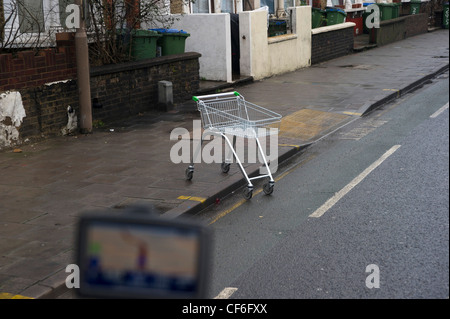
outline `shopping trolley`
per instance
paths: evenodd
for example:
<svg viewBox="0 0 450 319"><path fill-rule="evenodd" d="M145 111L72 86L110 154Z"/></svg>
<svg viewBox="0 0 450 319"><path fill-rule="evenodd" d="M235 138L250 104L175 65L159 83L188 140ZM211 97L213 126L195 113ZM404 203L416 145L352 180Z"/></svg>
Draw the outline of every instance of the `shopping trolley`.
<svg viewBox="0 0 450 319"><path fill-rule="evenodd" d="M251 181L256 179L269 177L269 181L263 186L263 191L268 195L273 192L274 182L269 166L259 140L260 137L278 133L279 124L281 121L281 115L269 110L249 102L238 92L230 92L217 94L198 96L194 96L193 100L197 102L197 107L200 112L203 129L210 134L222 136L229 147L230 151L221 165L222 172L225 173L229 172L231 161L231 152L247 182L247 186L244 190L244 198L251 199L253 192L253 185ZM268 174L263 174L249 178L235 149L236 139L237 136L245 138L254 138ZM196 150L192 153L191 162L185 173L187 180L192 180L194 169L194 159L199 154L203 141L203 133L202 138ZM227 135L233 136L233 141L232 143Z"/></svg>

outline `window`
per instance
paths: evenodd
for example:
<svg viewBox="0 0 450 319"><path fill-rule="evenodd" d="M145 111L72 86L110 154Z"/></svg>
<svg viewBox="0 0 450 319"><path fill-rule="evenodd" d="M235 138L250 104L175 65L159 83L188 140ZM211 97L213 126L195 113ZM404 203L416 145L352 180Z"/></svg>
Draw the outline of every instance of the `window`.
<svg viewBox="0 0 450 319"><path fill-rule="evenodd" d="M234 13L234 1L236 0L221 0L221 12L224 13Z"/></svg>
<svg viewBox="0 0 450 319"><path fill-rule="evenodd" d="M34 33L43 32L45 29L44 23L43 0L17 0L17 5L19 20L19 27L21 33Z"/></svg>
<svg viewBox="0 0 450 319"><path fill-rule="evenodd" d="M3 0L0 0L0 42L3 42L4 40L5 19L3 5Z"/></svg>
<svg viewBox="0 0 450 319"><path fill-rule="evenodd" d="M270 15L275 13L275 9L274 0L260 0L260 7L267 6L268 6L269 10Z"/></svg>
<svg viewBox="0 0 450 319"><path fill-rule="evenodd" d="M191 12L194 13L211 13L210 8L210 0L197 0L194 2L190 2L191 8Z"/></svg>
<svg viewBox="0 0 450 319"><path fill-rule="evenodd" d="M295 7L295 0L284 0L284 7L286 11L287 9L287 8L291 7Z"/></svg>

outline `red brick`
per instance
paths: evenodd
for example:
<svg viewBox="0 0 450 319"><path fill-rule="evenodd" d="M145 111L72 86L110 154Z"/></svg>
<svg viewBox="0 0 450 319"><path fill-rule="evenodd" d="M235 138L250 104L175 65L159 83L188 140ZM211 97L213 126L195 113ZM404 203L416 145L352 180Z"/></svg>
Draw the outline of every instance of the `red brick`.
<svg viewBox="0 0 450 319"><path fill-rule="evenodd" d="M40 67L35 69L37 74L43 74L47 72L47 68L45 67Z"/></svg>
<svg viewBox="0 0 450 319"><path fill-rule="evenodd" d="M45 67L46 63L45 65L45 57L41 56L36 56L35 59L35 67Z"/></svg>
<svg viewBox="0 0 450 319"><path fill-rule="evenodd" d="M65 64L66 60L66 55L63 53L56 53L55 56L55 63L58 64Z"/></svg>
<svg viewBox="0 0 450 319"><path fill-rule="evenodd" d="M12 55L10 54L0 54L0 73L7 72L11 70L12 62Z"/></svg>
<svg viewBox="0 0 450 319"><path fill-rule="evenodd" d="M23 51L18 53L18 57L24 61L24 68L33 68L34 66L34 57L35 55L33 51Z"/></svg>
<svg viewBox="0 0 450 319"><path fill-rule="evenodd" d="M0 72L0 80L3 79L7 79L11 77L12 75L13 77L13 73L11 72Z"/></svg>
<svg viewBox="0 0 450 319"><path fill-rule="evenodd" d="M33 74L35 75L31 75L30 80L34 81L36 80L40 80L42 79L42 75L40 74Z"/></svg>
<svg viewBox="0 0 450 319"><path fill-rule="evenodd" d="M58 32L60 33L56 33L56 41L74 41L75 39L75 32Z"/></svg>
<svg viewBox="0 0 450 319"><path fill-rule="evenodd" d="M55 53L53 49L44 49L42 52L45 57L46 65L49 66L54 65L55 61Z"/></svg>
<svg viewBox="0 0 450 319"><path fill-rule="evenodd" d="M0 92L1 92L5 89L2 89L8 85L8 79L0 79Z"/></svg>
<svg viewBox="0 0 450 319"><path fill-rule="evenodd" d="M12 66L13 70L17 71L18 70L23 70L24 68L24 61L22 59L16 58L12 60Z"/></svg>

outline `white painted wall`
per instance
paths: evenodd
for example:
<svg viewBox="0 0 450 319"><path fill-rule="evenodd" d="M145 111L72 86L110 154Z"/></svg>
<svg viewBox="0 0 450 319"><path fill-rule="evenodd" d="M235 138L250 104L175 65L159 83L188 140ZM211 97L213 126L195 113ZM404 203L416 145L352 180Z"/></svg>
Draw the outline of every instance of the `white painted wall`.
<svg viewBox="0 0 450 319"><path fill-rule="evenodd" d="M265 11L247 11L239 13L240 29L240 67L241 75L253 76L256 80L310 66L311 62L311 6L300 6L289 9L293 11L293 34L284 35L270 38L267 35L267 15Z"/></svg>
<svg viewBox="0 0 450 319"><path fill-rule="evenodd" d="M240 68L242 76L253 76L256 80L306 67L310 66L311 54L311 6L300 6L289 9L293 11L293 20L294 34L272 37L267 37L267 15L266 11L257 10L253 11L244 11L239 13L240 27ZM186 40L185 52L198 52L202 55L199 60L200 68L199 74L201 79L232 82L231 37L230 16L226 12L216 14L195 14L173 15L176 19L171 28L183 30L191 34Z"/></svg>
<svg viewBox="0 0 450 319"><path fill-rule="evenodd" d="M231 37L230 18L229 14L223 13L219 14L198 14L174 15L177 20L171 28L184 30L191 35L186 40L185 52L197 52L202 55L199 60L200 67L199 76L208 80L232 82Z"/></svg>
<svg viewBox="0 0 450 319"><path fill-rule="evenodd" d="M22 100L20 93L15 91L13 92L8 91L0 94L0 149L10 146L19 141L19 133L18 128L22 124L23 119L26 115Z"/></svg>

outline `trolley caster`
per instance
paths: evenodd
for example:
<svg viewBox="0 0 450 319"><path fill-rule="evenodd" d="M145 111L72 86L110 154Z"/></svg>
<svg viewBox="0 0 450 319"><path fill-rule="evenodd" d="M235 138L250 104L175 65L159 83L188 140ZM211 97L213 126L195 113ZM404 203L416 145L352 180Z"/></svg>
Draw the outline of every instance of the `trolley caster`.
<svg viewBox="0 0 450 319"><path fill-rule="evenodd" d="M224 161L221 165L221 169L223 173L228 173L230 169L230 163L225 163Z"/></svg>
<svg viewBox="0 0 450 319"><path fill-rule="evenodd" d="M247 200L248 200L252 198L253 188L247 187L248 188L244 188L243 193L243 197Z"/></svg>
<svg viewBox="0 0 450 319"><path fill-rule="evenodd" d="M274 185L275 184L270 182L263 185L263 190L266 195L269 195L273 193Z"/></svg>
<svg viewBox="0 0 450 319"><path fill-rule="evenodd" d="M185 176L186 180L191 180L193 176L193 171L194 173L193 169L189 168L187 168L185 172Z"/></svg>

